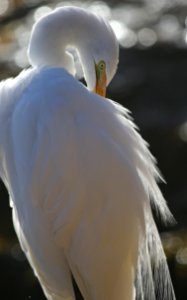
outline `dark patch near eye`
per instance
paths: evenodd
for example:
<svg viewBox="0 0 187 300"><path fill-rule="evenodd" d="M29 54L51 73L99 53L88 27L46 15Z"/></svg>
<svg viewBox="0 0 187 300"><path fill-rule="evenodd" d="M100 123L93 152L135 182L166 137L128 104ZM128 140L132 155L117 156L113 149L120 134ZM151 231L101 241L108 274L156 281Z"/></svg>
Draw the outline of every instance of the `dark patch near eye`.
<svg viewBox="0 0 187 300"><path fill-rule="evenodd" d="M75 295L76 300L84 300L84 299L76 282L74 277L72 273L71 274L73 287Z"/></svg>

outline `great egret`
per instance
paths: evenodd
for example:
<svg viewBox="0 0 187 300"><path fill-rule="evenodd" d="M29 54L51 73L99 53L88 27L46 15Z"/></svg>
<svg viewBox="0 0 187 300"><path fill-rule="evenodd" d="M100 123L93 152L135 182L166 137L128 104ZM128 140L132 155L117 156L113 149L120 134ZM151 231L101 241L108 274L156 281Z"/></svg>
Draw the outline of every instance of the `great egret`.
<svg viewBox="0 0 187 300"><path fill-rule="evenodd" d="M114 34L109 24L100 17L80 8L68 7L56 9L38 21L33 27L28 53L32 67L15 78L0 83L0 174L9 192L13 215L14 226L21 245L48 299L52 300L75 299L72 281L73 276L85 300L113 300L156 299L156 295L160 295L160 299L171 299L175 298L161 242L151 213L151 203L165 221L173 219L155 181L161 177L155 165L155 160L149 151L146 143L139 134L126 109L113 101L104 98L106 85L110 82L116 70L118 61L118 45ZM74 47L79 55L88 89L74 78L74 66L72 56L65 51L69 46Z"/></svg>

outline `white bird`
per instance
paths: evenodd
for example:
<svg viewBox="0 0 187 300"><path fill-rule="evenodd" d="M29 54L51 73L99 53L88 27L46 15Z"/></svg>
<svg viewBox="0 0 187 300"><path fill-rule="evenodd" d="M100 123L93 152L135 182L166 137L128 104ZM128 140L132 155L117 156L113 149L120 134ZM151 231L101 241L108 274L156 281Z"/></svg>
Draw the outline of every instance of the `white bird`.
<svg viewBox="0 0 187 300"><path fill-rule="evenodd" d="M156 182L161 177L146 143L139 134L126 109L113 101L104 97L106 86L115 74L118 62L118 44L110 25L100 17L83 9L74 7L58 8L41 19L33 26L28 53L32 67L24 71L14 79L8 79L0 83L0 174L8 190L13 213L14 226L21 245L39 281L48 300L66 300L75 299L72 281L73 276L85 300L96 300L175 299L165 257L157 229L151 211L152 204L164 221L171 221L172 217ZM68 47L75 48L80 58L87 87L74 78L74 64L72 56L66 52Z"/></svg>

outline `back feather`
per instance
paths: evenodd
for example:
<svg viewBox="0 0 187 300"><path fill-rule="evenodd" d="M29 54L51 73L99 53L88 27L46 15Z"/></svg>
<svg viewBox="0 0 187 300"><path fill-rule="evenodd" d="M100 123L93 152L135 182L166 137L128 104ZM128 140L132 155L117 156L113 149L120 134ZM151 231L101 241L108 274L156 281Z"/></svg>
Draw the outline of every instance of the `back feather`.
<svg viewBox="0 0 187 300"><path fill-rule="evenodd" d="M55 112L59 105L70 115L78 115L89 123L103 132L108 133L112 141L117 145L119 150L125 154L138 175L144 190L145 199L141 199L144 208L145 228L145 232L140 233L139 242L139 252L137 268L136 285L136 295L137 299L144 300L167 299L174 300L175 298L165 257L158 232L152 215L151 206L154 207L164 223L172 222L173 218L159 189L156 181L163 180L156 166L156 161L149 151L147 143L143 140L132 120L127 109L109 99L105 101L101 98L89 92L79 83L72 77L60 69L51 69L45 68L38 71L27 71L19 75L15 80L10 80L0 84L0 97L1 105L4 110L0 110L0 134L1 138L0 161L6 161L6 157L10 151L8 144L10 137L10 123L15 105L22 102L26 104L30 103L30 96L27 97L27 93L32 96L32 114L28 109L28 115L33 118L33 126L37 127L36 118L40 127L45 119L45 114L49 113L50 107L54 107ZM6 167L0 166L0 173L5 183L10 181L6 172L8 164ZM73 89L61 89L66 85L65 76L69 85L73 79ZM49 88L41 89L41 94L33 94L32 91L37 91L39 86L49 86ZM29 124L29 118L24 116L24 110L22 109L25 124L28 124L28 128L32 131ZM20 121L20 141L22 141L21 130L25 128ZM31 149L30 144L31 142L28 135L28 156ZM12 185L12 194L16 194L16 186ZM59 128L64 130L60 118ZM18 202L14 204L19 207L23 203ZM57 121L54 113L54 127ZM37 187L41 189L41 184L36 183ZM9 92L9 97L5 95L7 89ZM36 113L40 108L41 114ZM59 145L61 145L61 138L59 138ZM48 93L51 87L52 94ZM19 126L20 115L17 121ZM97 121L93 118L97 115ZM21 161L23 161L23 156L20 157ZM74 95L78 98L74 100ZM15 146L18 141L14 141ZM10 157L14 155L10 152ZM22 99L19 98L22 93ZM18 150L16 155L20 154ZM38 179L40 173L37 173ZM46 102L48 98L50 102ZM53 85L46 84L47 82ZM14 125L13 130L16 130Z"/></svg>

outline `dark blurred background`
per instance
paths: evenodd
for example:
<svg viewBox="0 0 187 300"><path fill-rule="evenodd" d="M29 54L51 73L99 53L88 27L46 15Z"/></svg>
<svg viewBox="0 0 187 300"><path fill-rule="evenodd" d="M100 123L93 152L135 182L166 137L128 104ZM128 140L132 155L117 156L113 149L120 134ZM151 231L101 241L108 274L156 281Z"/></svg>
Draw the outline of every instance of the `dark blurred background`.
<svg viewBox="0 0 187 300"><path fill-rule="evenodd" d="M43 15L58 6L69 5L83 6L109 19L120 43L120 61L118 71L108 90L108 97L118 101L131 110L136 123L140 127L142 136L149 142L151 151L156 157L167 184L161 184L160 187L177 222L175 226L168 228L159 227L163 243L167 256L176 294L178 300L187 300L187 294L187 163L187 46L187 0L166 0L92 1L78 1L0 0L0 79L15 76L24 68L29 67L26 52L31 28L34 22ZM0 299L6 300L15 299L24 300L29 299L33 300L44 299L42 292L20 248L14 232L11 217L11 210L8 203L8 195L2 182L0 188Z"/></svg>

